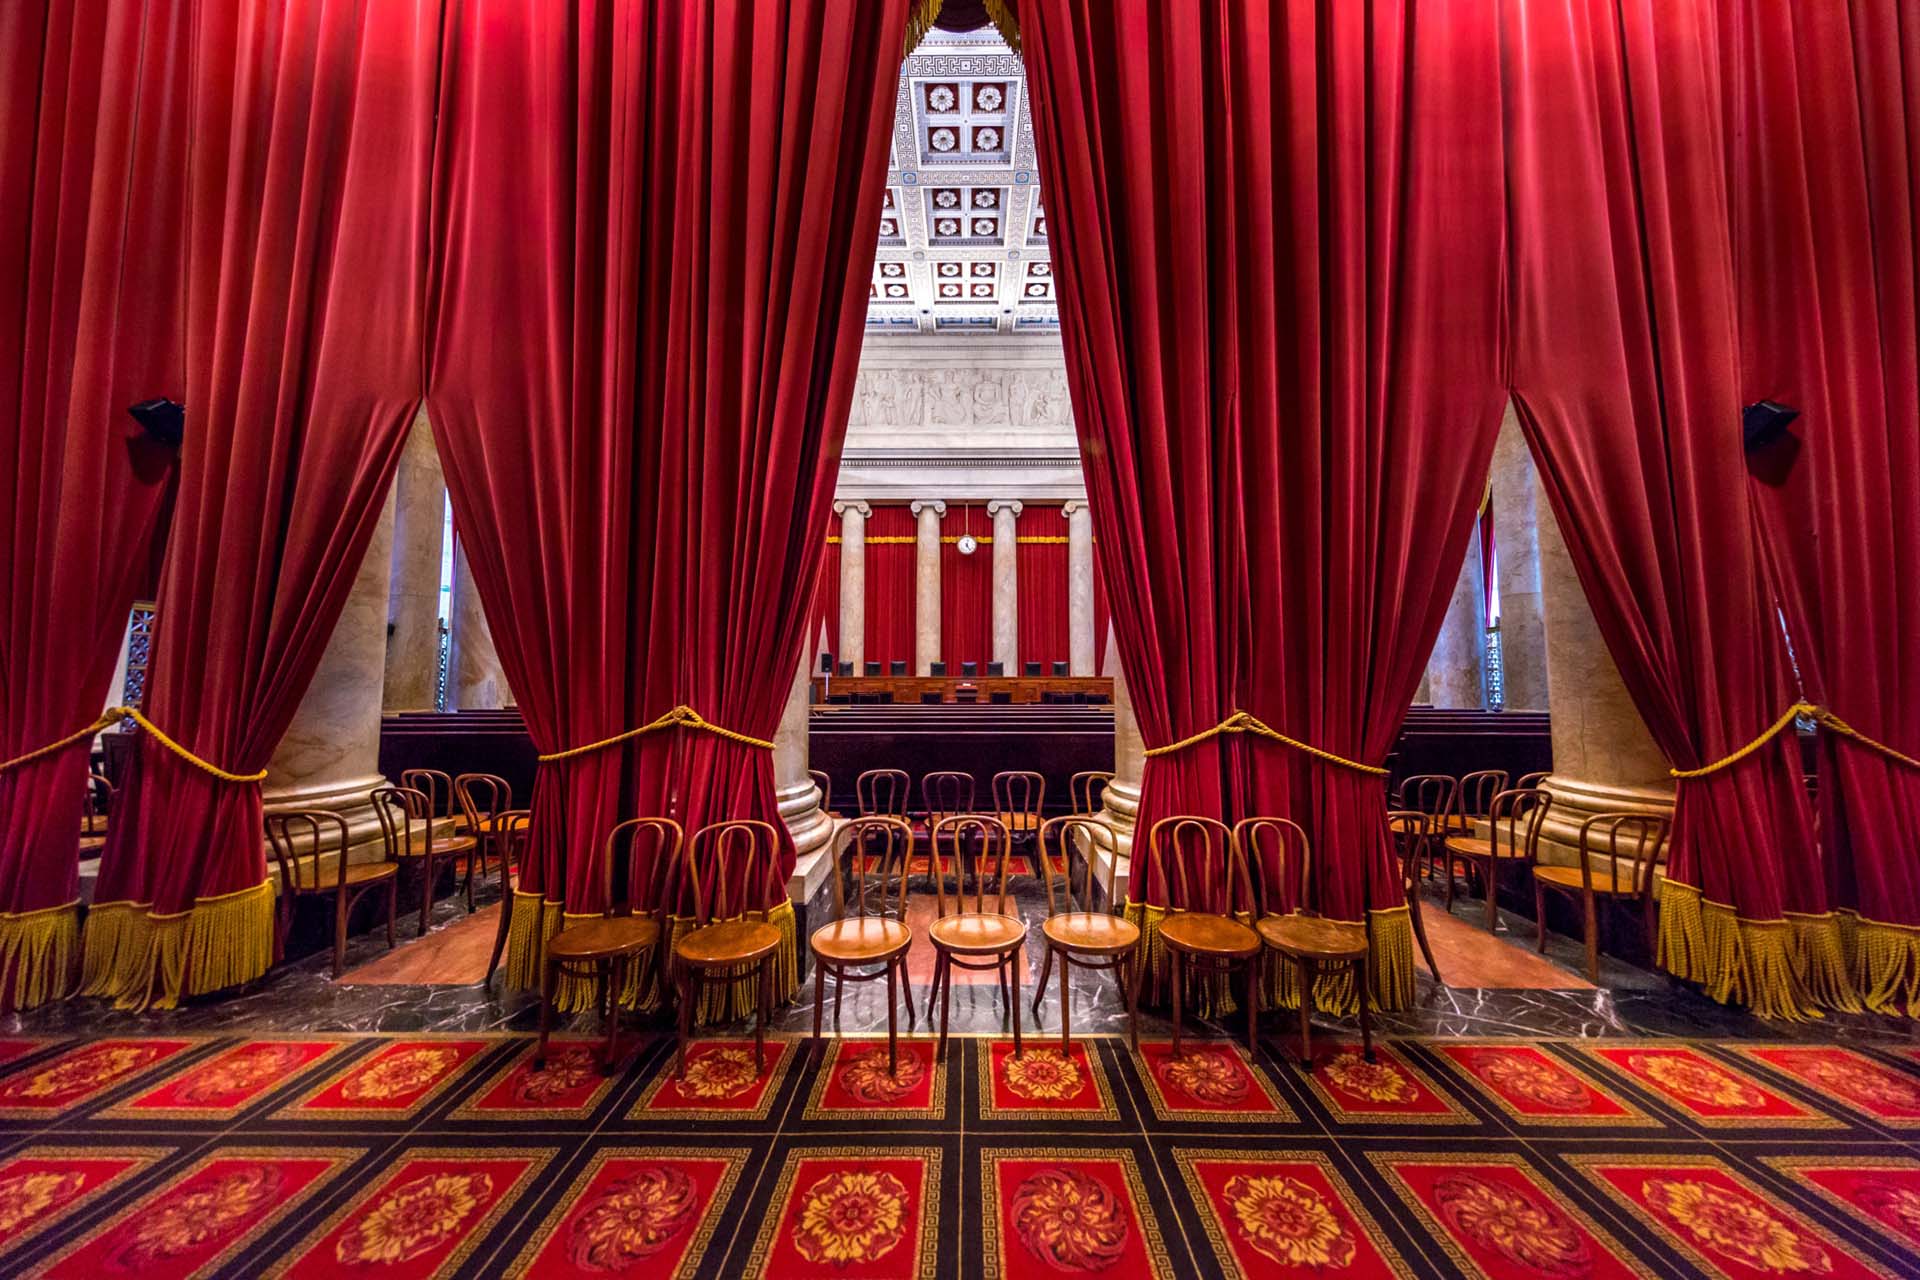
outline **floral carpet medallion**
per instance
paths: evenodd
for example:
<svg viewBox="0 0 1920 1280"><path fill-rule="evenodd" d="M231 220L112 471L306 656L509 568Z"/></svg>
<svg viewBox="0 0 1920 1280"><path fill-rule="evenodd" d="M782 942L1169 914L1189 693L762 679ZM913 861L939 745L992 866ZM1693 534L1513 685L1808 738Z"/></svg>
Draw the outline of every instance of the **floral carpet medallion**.
<svg viewBox="0 0 1920 1280"><path fill-rule="evenodd" d="M421 1148L399 1162L387 1174L347 1202L265 1273L269 1276L314 1280L326 1277L378 1275L403 1280L427 1280L450 1275L479 1244L495 1221L517 1201L522 1187L552 1156L551 1150L500 1148Z"/></svg>
<svg viewBox="0 0 1920 1280"><path fill-rule="evenodd" d="M936 1061L936 1044L931 1040L902 1039L898 1045L897 1067L890 1068L888 1046L885 1040L834 1040L828 1045L805 1110L806 1120L944 1119L946 1111L946 1066Z"/></svg>
<svg viewBox="0 0 1920 1280"><path fill-rule="evenodd" d="M0 1257L19 1248L170 1152L164 1148L92 1148L43 1145L28 1147L0 1161Z"/></svg>
<svg viewBox="0 0 1920 1280"><path fill-rule="evenodd" d="M1238 1280L1264 1280L1281 1277L1351 1277L1357 1280L1392 1280L1412 1274L1370 1216L1359 1208L1353 1191L1326 1156L1300 1151L1177 1149L1173 1153L1222 1271Z"/></svg>
<svg viewBox="0 0 1920 1280"><path fill-rule="evenodd" d="M1359 1042L1342 1042L1318 1049L1308 1080L1314 1093L1339 1122L1362 1123L1470 1124L1473 1118L1439 1090L1431 1079L1395 1050L1376 1041L1374 1063L1366 1062Z"/></svg>
<svg viewBox="0 0 1920 1280"><path fill-rule="evenodd" d="M1715 1060L1698 1048L1663 1044L1601 1045L1583 1051L1612 1066L1703 1125L1715 1127L1743 1127L1760 1121L1770 1126L1841 1127L1839 1121L1817 1113L1766 1087L1749 1074Z"/></svg>
<svg viewBox="0 0 1920 1280"><path fill-rule="evenodd" d="M1172 1055L1170 1040L1142 1040L1138 1055L1139 1074L1154 1112L1162 1120L1244 1121L1248 1123L1269 1123L1278 1118L1296 1118L1264 1074L1252 1067L1238 1042L1209 1042L1184 1038L1180 1057Z"/></svg>
<svg viewBox="0 0 1920 1280"><path fill-rule="evenodd" d="M1435 1041L1431 1047L1513 1120L1525 1125L1621 1127L1649 1127L1658 1123L1617 1094L1603 1087L1596 1080L1535 1045L1522 1043Z"/></svg>
<svg viewBox="0 0 1920 1280"><path fill-rule="evenodd" d="M1895 1274L1879 1268L1798 1213L1758 1191L1755 1185L1713 1156L1614 1157L1601 1155L1567 1157L1608 1195L1710 1275L1740 1280L1761 1277L1799 1276L1851 1280Z"/></svg>
<svg viewBox="0 0 1920 1280"><path fill-rule="evenodd" d="M317 1062L351 1042L337 1037L293 1040L266 1039L246 1042L194 1065L103 1113L114 1117L231 1118Z"/></svg>
<svg viewBox="0 0 1920 1280"><path fill-rule="evenodd" d="M1112 1121L1118 1116L1105 1072L1088 1041L1077 1040L1063 1053L1057 1041L1028 1038L1016 1058L1012 1040L987 1040L978 1056L979 1070L980 1119L990 1121L1037 1120L1071 1118Z"/></svg>
<svg viewBox="0 0 1920 1280"><path fill-rule="evenodd" d="M548 1055L542 1067L534 1067L538 1044L533 1042L485 1082L473 1096L457 1108L456 1115L462 1119L576 1119L591 1115L611 1090L616 1077L605 1074L600 1067L603 1041L556 1037L550 1042Z"/></svg>
<svg viewBox="0 0 1920 1280"><path fill-rule="evenodd" d="M277 1113L280 1119L321 1120L412 1117L455 1082L491 1042L475 1039L408 1038L394 1041L330 1075Z"/></svg>
<svg viewBox="0 0 1920 1280"><path fill-rule="evenodd" d="M95 1280L102 1276L138 1276L142 1280L176 1280L216 1272L255 1239L289 1217L362 1151L303 1147L296 1152L263 1148L225 1148L205 1157L94 1228L55 1258L41 1275Z"/></svg>
<svg viewBox="0 0 1920 1280"><path fill-rule="evenodd" d="M765 1120L796 1053L794 1041L768 1038L765 1045L765 1072L759 1071L752 1040L698 1040L688 1044L684 1075L675 1077L671 1056L659 1068L658 1075L629 1114L635 1120L709 1119Z"/></svg>
<svg viewBox="0 0 1920 1280"><path fill-rule="evenodd" d="M81 1044L44 1061L22 1065L0 1079L0 1119L14 1117L54 1117L84 1105L196 1044L185 1039L107 1039Z"/></svg>
<svg viewBox="0 0 1920 1280"><path fill-rule="evenodd" d="M1175 1274L1134 1157L1125 1151L1111 1156L1070 1149L988 1148L979 1152L987 1238L984 1274L991 1280L1029 1280L1040 1277L1103 1275L1115 1278Z"/></svg>
<svg viewBox="0 0 1920 1280"><path fill-rule="evenodd" d="M571 1280L615 1276L631 1280L685 1280L697 1269L714 1234L719 1215L752 1152L746 1149L657 1148L612 1148L596 1154L522 1250L511 1273L535 1280Z"/></svg>
<svg viewBox="0 0 1920 1280"><path fill-rule="evenodd" d="M826 1275L854 1280L933 1280L937 1273L938 1221L942 1155L938 1148L889 1148L882 1152L863 1147L800 1148L788 1155L745 1274L769 1278Z"/></svg>
<svg viewBox="0 0 1920 1280"><path fill-rule="evenodd" d="M1767 1156L1766 1163L1804 1186L1848 1217L1865 1222L1897 1245L1920 1257L1920 1160L1891 1154L1876 1156Z"/></svg>
<svg viewBox="0 0 1920 1280"><path fill-rule="evenodd" d="M1772 1068L1825 1096L1831 1098L1876 1121L1897 1128L1920 1128L1920 1080L1850 1049L1828 1046L1739 1046L1740 1054Z"/></svg>
<svg viewBox="0 0 1920 1280"><path fill-rule="evenodd" d="M1519 1157L1494 1153L1473 1157L1396 1152L1371 1154L1373 1161L1390 1175L1400 1196L1465 1273L1493 1280L1515 1277L1541 1277L1550 1280L1625 1280L1653 1273Z"/></svg>

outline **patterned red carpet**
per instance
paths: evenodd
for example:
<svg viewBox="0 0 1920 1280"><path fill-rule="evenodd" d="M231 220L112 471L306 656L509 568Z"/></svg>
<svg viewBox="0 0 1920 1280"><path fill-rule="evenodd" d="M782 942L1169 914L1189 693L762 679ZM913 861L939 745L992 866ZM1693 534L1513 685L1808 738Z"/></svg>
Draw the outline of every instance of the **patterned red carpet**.
<svg viewBox="0 0 1920 1280"><path fill-rule="evenodd" d="M927 1040L905 1041L890 1073L884 1040L837 1040L816 1064L803 1041L772 1040L760 1071L750 1041L701 1041L682 1080L670 1076L670 1043L649 1040L614 1078L599 1073L591 1046L569 1039L539 1072L527 1036L308 1036L0 1040L0 1274L69 1276L538 1277L985 1277L1136 1276L1853 1277L1920 1273L1920 1052L1671 1041L1392 1041L1368 1064L1350 1046L1326 1042L1313 1074L1222 1042L1194 1042L1176 1059L1165 1042L1081 1041L1064 1057L1054 1042L955 1041L941 1064Z"/></svg>

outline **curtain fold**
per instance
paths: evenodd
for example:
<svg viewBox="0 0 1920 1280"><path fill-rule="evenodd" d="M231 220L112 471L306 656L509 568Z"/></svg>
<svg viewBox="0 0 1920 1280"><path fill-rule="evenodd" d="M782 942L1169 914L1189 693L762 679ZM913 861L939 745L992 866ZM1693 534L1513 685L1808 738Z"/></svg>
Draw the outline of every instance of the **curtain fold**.
<svg viewBox="0 0 1920 1280"><path fill-rule="evenodd" d="M890 661L906 661L910 673L915 655L915 588L916 520L907 504L873 504L866 524L865 559L865 662L880 662L882 672L890 671Z"/></svg>
<svg viewBox="0 0 1920 1280"><path fill-rule="evenodd" d="M1390 872L1378 762L1390 747L1452 590L1417 567L1464 556L1500 417L1501 152L1496 28L1490 11L1419 3L1123 3L1035 0L1021 7L1043 184L1052 221L1071 391L1120 657L1148 749L1138 831L1171 813L1290 815L1305 825L1316 852L1315 904L1329 916L1371 923L1373 995L1390 1008L1412 996L1411 928ZM1341 766L1243 733L1179 744L1239 711L1352 763ZM1139 845L1131 871L1136 912L1153 935L1164 893ZM1355 1000L1349 976L1326 981L1319 998L1337 1008Z"/></svg>
<svg viewBox="0 0 1920 1280"><path fill-rule="evenodd" d="M1051 674L1051 663L1070 659L1070 640L1068 610L1068 522L1060 504L1027 502L1018 517L1017 584L1018 655L1022 663L1040 662L1044 673Z"/></svg>
<svg viewBox="0 0 1920 1280"><path fill-rule="evenodd" d="M7 510L0 531L0 760L31 753L88 725L104 704L133 599L150 587L176 452L145 437L125 411L141 399L184 397L179 305L185 146L183 76L187 10L178 0L22 1L0 11L0 309L0 456L10 460ZM84 734L65 747L0 773L0 1010L31 1008L69 993L79 961L78 840L92 734Z"/></svg>
<svg viewBox="0 0 1920 1280"><path fill-rule="evenodd" d="M1727 108L1733 83L1724 47L1731 5L1665 5L1653 0L1511 0L1504 6L1510 165L1512 382L1516 404L1546 491L1600 629L1653 738L1683 772L1713 766L1755 740L1795 698L1780 628L1752 534L1753 516L1740 449L1740 302L1727 160L1735 145ZM1816 850L1791 733L1724 766L1680 781L1666 880L1661 889L1660 962L1673 973L1770 1016L1797 1017L1856 1004Z"/></svg>
<svg viewBox="0 0 1920 1280"><path fill-rule="evenodd" d="M814 608L815 620L809 629L808 654L815 655L824 628L826 653L833 654L837 663L840 651L840 518L831 513L830 507ZM818 675L817 656L809 670Z"/></svg>
<svg viewBox="0 0 1920 1280"><path fill-rule="evenodd" d="M436 7L428 2L348 5L324 0L249 0L195 8L190 42L184 345L187 426L176 509L159 589L146 715L201 760L242 777L263 769L285 730L321 656L370 540L418 395L419 217L428 153ZM259 784L216 777L142 733L110 831L85 940L85 991L162 1005L255 978L271 964L273 891L265 866Z"/></svg>
<svg viewBox="0 0 1920 1280"><path fill-rule="evenodd" d="M963 662L976 662L978 673L984 675L991 656L992 606L992 521L986 514L984 504L950 502L941 523L940 567L941 571L941 655L951 675L960 675ZM959 553L958 538L970 532L979 544L970 556Z"/></svg>

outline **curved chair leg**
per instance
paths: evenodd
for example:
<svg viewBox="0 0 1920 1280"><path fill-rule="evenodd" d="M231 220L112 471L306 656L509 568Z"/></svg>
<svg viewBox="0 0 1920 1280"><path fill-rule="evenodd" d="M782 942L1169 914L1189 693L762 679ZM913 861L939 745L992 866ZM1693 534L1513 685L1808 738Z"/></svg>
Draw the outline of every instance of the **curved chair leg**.
<svg viewBox="0 0 1920 1280"><path fill-rule="evenodd" d="M541 998L539 1018L539 1040L534 1060L535 1070L543 1068L546 1062L557 964L550 958L543 961L540 992Z"/></svg>
<svg viewBox="0 0 1920 1280"><path fill-rule="evenodd" d="M915 1006L912 996L908 973L905 952L895 962L899 972L899 981L903 1003L906 1010L909 1032L917 1030Z"/></svg>
<svg viewBox="0 0 1920 1280"><path fill-rule="evenodd" d="M503 885L503 896L499 905L500 913L496 934L485 977L482 984L484 988L489 986L501 960L510 929L513 896L510 886Z"/></svg>
<svg viewBox="0 0 1920 1280"><path fill-rule="evenodd" d="M1416 900L1409 903L1411 921L1416 938L1435 984L1445 985L1426 932L1423 915L1420 902Z"/></svg>
<svg viewBox="0 0 1920 1280"><path fill-rule="evenodd" d="M1313 961L1305 958L1297 958L1299 1022L1301 1035L1302 1065L1310 1071L1312 1066L1311 1039L1311 1018L1314 1007L1315 965Z"/></svg>
<svg viewBox="0 0 1920 1280"><path fill-rule="evenodd" d="M1139 1046L1138 1004L1142 965L1137 952L1126 959L1124 982L1129 1018L1130 1048L1137 1053Z"/></svg>
<svg viewBox="0 0 1920 1280"><path fill-rule="evenodd" d="M1545 894L1542 882L1536 878L1533 884L1536 912L1537 951L1541 954L1545 954L1547 950L1547 923L1545 917Z"/></svg>
<svg viewBox="0 0 1920 1280"><path fill-rule="evenodd" d="M1172 1041L1170 1051L1172 1057L1176 1059L1182 1057L1181 1046L1182 1037L1184 970L1182 953L1169 947L1166 952L1168 958L1172 993Z"/></svg>
<svg viewBox="0 0 1920 1280"><path fill-rule="evenodd" d="M886 969L887 1011L889 1050L889 1076L897 1076L898 1062L897 1050L898 1040L896 1001L896 967L890 963Z"/></svg>
<svg viewBox="0 0 1920 1280"><path fill-rule="evenodd" d="M758 966L755 1035L756 1069L758 1074L765 1074L764 1048L766 1024L769 1016L772 990L772 967L769 959L763 957ZM838 1011L838 984L836 984L836 1015Z"/></svg>
<svg viewBox="0 0 1920 1280"><path fill-rule="evenodd" d="M424 937L429 930L430 924L430 916L434 893L435 860L430 856L421 858L421 874L420 887L421 901L417 936Z"/></svg>
<svg viewBox="0 0 1920 1280"><path fill-rule="evenodd" d="M1017 1060L1022 1054L1022 1043L1020 1005L1017 996L1008 1000L1008 1004L1011 1014L1014 1045L1013 1056ZM1008 954L1005 958L1005 966L1007 973L1007 981L1011 987L1017 988L1017 974L1015 967L1019 953L1015 951Z"/></svg>
<svg viewBox="0 0 1920 1280"><path fill-rule="evenodd" d="M939 1050L943 1061L947 1049L950 1011L950 961L943 952L937 957L933 992L930 996L929 1017L931 1022L932 1013L931 1002L936 994L940 999L940 1023Z"/></svg>
<svg viewBox="0 0 1920 1280"><path fill-rule="evenodd" d="M814 958L815 978L813 1036L813 1044L809 1052L818 1054L824 1046L823 1033L824 991L827 966L817 954Z"/></svg>
<svg viewBox="0 0 1920 1280"><path fill-rule="evenodd" d="M393 950L397 944L396 925L395 920L397 913L397 894L399 877L397 873L387 879L387 901L386 924L388 950Z"/></svg>
<svg viewBox="0 0 1920 1280"><path fill-rule="evenodd" d="M1070 954L1062 949L1061 956L1061 1046L1063 1055L1071 1048L1070 1031L1070 993L1071 981ZM1036 1011L1036 1032L1040 1029ZM1049 948L1049 957L1053 949Z"/></svg>
<svg viewBox="0 0 1920 1280"><path fill-rule="evenodd" d="M1584 937L1588 980L1597 986L1599 982L1598 950L1599 936L1596 898L1591 894L1584 894Z"/></svg>
<svg viewBox="0 0 1920 1280"><path fill-rule="evenodd" d="M697 966L688 964L681 975L679 985L680 992L677 1045L674 1073L676 1079L684 1079L685 1073L687 1044L690 1037L693 1018L693 1005L701 984L701 973Z"/></svg>
<svg viewBox="0 0 1920 1280"><path fill-rule="evenodd" d="M1489 858L1484 864L1483 884L1486 902L1486 926L1489 933L1497 932L1498 920L1497 894L1498 888L1498 868L1496 860Z"/></svg>
<svg viewBox="0 0 1920 1280"><path fill-rule="evenodd" d="M1363 958L1355 962L1355 982L1358 990L1359 1020L1363 1044L1363 1057L1366 1062L1371 1063L1375 1061L1371 1042L1369 980L1369 959Z"/></svg>
<svg viewBox="0 0 1920 1280"><path fill-rule="evenodd" d="M1248 1045L1250 1055L1257 1057L1258 1051L1258 1017L1259 971L1265 954L1261 954L1246 962L1247 973L1246 980L1247 1022Z"/></svg>
<svg viewBox="0 0 1920 1280"><path fill-rule="evenodd" d="M1032 1004L1032 1008L1036 1029L1039 1027L1039 1013L1041 1002L1049 982L1053 960L1053 949L1050 944L1044 949L1043 964Z"/></svg>

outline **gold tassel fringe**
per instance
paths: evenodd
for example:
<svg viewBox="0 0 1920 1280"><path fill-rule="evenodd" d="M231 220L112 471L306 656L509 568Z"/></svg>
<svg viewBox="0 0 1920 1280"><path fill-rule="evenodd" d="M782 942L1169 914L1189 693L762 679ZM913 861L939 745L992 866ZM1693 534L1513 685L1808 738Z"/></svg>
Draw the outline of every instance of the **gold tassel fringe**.
<svg viewBox="0 0 1920 1280"><path fill-rule="evenodd" d="M1845 955L1850 958L1853 982L1865 1007L1872 1012L1909 1017L1920 1007L1920 927L1865 920L1849 910L1835 913Z"/></svg>
<svg viewBox="0 0 1920 1280"><path fill-rule="evenodd" d="M88 914L84 936L82 994L111 998L120 1008L174 1008L182 997L201 995L239 985L265 974L272 964L274 895L272 882L264 879L258 886L198 900L187 912L154 917L148 904L123 902L98 905Z"/></svg>
<svg viewBox="0 0 1920 1280"><path fill-rule="evenodd" d="M1676 977L1701 984L1707 996L1720 1003L1744 1004L1759 1016L1796 1022L1822 1017L1813 995L1802 982L1796 968L1794 930L1787 921L1752 921L1739 919L1731 906L1705 901L1699 889L1669 880L1661 887L1661 912L1656 962Z"/></svg>
<svg viewBox="0 0 1920 1280"><path fill-rule="evenodd" d="M139 904L123 901L91 906L86 917L82 941L83 965L79 995L114 999L120 992L124 975L134 972L141 964L148 949L153 929L147 910Z"/></svg>
<svg viewBox="0 0 1920 1280"><path fill-rule="evenodd" d="M68 996L79 939L78 901L59 906L21 913L0 914L0 973L10 982L6 991L0 993L0 1007L18 1011L28 1010Z"/></svg>
<svg viewBox="0 0 1920 1280"><path fill-rule="evenodd" d="M1788 913L1790 959L1796 978L1813 999L1825 1009L1856 1013L1862 1010L1849 963L1842 923L1836 914L1806 915Z"/></svg>
<svg viewBox="0 0 1920 1280"><path fill-rule="evenodd" d="M932 29L943 7L943 0L914 0L908 14L904 43L903 56L912 54Z"/></svg>

